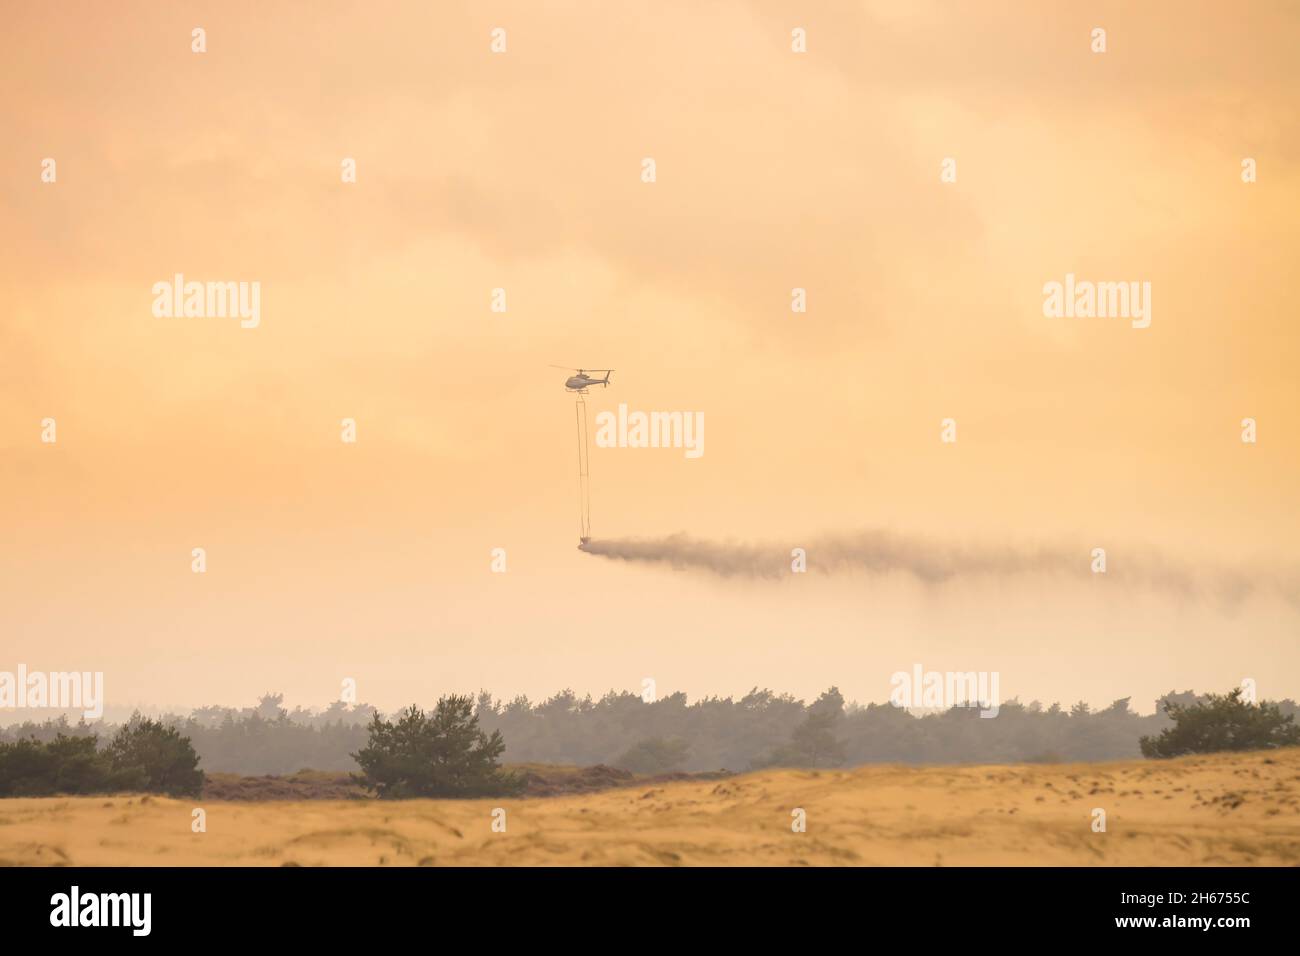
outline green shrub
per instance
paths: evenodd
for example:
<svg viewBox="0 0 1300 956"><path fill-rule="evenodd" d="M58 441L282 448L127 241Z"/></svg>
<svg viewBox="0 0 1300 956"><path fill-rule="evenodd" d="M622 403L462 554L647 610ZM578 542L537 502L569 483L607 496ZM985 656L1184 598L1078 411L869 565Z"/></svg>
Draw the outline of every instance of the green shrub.
<svg viewBox="0 0 1300 956"><path fill-rule="evenodd" d="M175 796L200 794L205 776L197 768L198 758L188 740L171 727L138 716L122 727L107 748L99 751L97 734L71 736L60 733L52 740L42 742L33 737L0 744L0 797L90 794L128 790L162 793Z"/></svg>
<svg viewBox="0 0 1300 956"><path fill-rule="evenodd" d="M415 705L400 713L395 721L388 721L375 714L368 728L369 736L367 746L353 755L364 774L355 778L384 798L429 797L472 797L506 795L522 792L524 780L500 770L498 759L506 747L499 730L487 735L481 729L470 697L453 695L439 700L434 711L427 715Z"/></svg>
<svg viewBox="0 0 1300 956"><path fill-rule="evenodd" d="M199 759L190 741L176 729L137 714L119 730L103 754L109 762L114 789L143 791L166 794L170 796L199 795L203 789L204 773L198 767Z"/></svg>
<svg viewBox="0 0 1300 956"><path fill-rule="evenodd" d="M1165 730L1157 737L1143 736L1140 740L1141 752L1147 758L1167 758L1190 754L1266 749L1300 745L1300 727L1294 726L1292 716L1282 714L1276 704L1263 703L1256 705L1242 701L1239 687L1226 695L1209 694L1205 700L1190 705L1166 701L1164 707L1166 713L1174 722L1174 726Z"/></svg>

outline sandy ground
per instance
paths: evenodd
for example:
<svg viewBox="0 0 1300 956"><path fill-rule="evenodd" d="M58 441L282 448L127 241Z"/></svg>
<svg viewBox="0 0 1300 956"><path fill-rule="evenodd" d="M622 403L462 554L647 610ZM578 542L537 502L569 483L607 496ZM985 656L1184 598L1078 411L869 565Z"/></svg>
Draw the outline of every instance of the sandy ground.
<svg viewBox="0 0 1300 956"><path fill-rule="evenodd" d="M631 787L577 796L501 801L340 801L200 802L136 796L0 800L0 863L44 865L701 865L1300 865L1300 747L1276 752L1119 763L908 768L882 765L846 771L767 771L712 781ZM191 832L191 812L198 805L206 811L206 833ZM506 810L506 833L492 832L492 810ZM793 809L806 811L806 832L792 832ZM1106 811L1106 832L1093 832L1093 808Z"/></svg>

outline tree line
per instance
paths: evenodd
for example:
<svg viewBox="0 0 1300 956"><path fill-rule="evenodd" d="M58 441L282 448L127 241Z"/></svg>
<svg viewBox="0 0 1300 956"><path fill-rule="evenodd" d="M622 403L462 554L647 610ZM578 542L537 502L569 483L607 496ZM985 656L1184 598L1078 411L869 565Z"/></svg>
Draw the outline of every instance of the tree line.
<svg viewBox="0 0 1300 956"><path fill-rule="evenodd" d="M502 743L498 757L508 763L605 764L643 773L729 769L739 771L770 766L831 767L887 762L921 764L1092 761L1165 755L1154 742L1176 725L1168 707L1188 721L1215 725L1225 745L1249 738L1249 729L1231 726L1230 716L1240 710L1223 696L1169 693L1157 701L1157 714L1137 715L1125 697L1098 711L1081 702L1069 707L1008 701L994 719L981 718L975 708L960 707L918 716L888 704L851 704L833 686L810 703L758 687L739 698L710 697L691 702L681 692L647 703L638 694L612 691L597 699L566 690L536 704L521 696L503 702L484 692L469 700L469 714L488 737L497 732ZM151 723L187 740L205 770L249 775L288 774L303 769L356 772L363 769L357 758L373 741L375 719L385 720L373 706L336 703L322 711L283 708L283 695L266 694L255 708L202 707L185 716L167 715ZM124 728L103 722L73 724L63 719L0 728L0 748L23 742L50 743L65 737L64 748L86 747L85 737L112 739ZM1254 714L1275 713L1278 722L1298 713L1295 701L1287 700L1255 708ZM1217 716L1202 713L1217 705Z"/></svg>

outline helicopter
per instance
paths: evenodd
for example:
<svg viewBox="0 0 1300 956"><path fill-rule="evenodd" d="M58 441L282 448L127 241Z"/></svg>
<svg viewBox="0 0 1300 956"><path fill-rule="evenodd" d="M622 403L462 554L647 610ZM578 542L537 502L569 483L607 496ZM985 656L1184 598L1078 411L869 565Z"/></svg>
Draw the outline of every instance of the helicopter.
<svg viewBox="0 0 1300 956"><path fill-rule="evenodd" d="M587 390L590 386L598 384L606 387L610 382L610 375L613 369L595 369L587 370L553 365L549 367L576 372L577 374L569 377L565 383L566 390L582 394L587 394ZM589 371L594 372L605 372L604 378L595 378L588 374Z"/></svg>

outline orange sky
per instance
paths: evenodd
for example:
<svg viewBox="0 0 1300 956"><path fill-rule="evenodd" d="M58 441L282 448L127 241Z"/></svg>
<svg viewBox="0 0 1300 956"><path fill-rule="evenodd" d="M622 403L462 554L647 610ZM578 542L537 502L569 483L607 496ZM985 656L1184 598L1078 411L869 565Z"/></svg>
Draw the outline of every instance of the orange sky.
<svg viewBox="0 0 1300 956"><path fill-rule="evenodd" d="M576 552L573 404L552 364L614 366L614 384L590 408L703 411L707 453L694 461L673 450L593 449L593 521L597 535L692 534L799 545L825 531L881 527L951 541L1104 545L1115 562L1143 547L1195 565L1297 564L1300 378L1293 277L1300 252L1299 12L1281 3L720 3L410 3L247 3L29 4L6 13L0 84L0 669L103 670L109 704L248 703L266 689L318 706L354 677L362 698L386 707L484 685L500 694L619 688L734 694L762 684L809 697L834 682L851 698L885 701L896 669L999 670L1003 696L1102 702L1132 694L1139 709L1170 688L1223 689L1254 676L1264 697L1300 696L1300 614L1264 600L1231 609L1109 588L1106 579L982 581L938 589L853 577L740 582L606 563ZM1152 282L1153 323L1043 317L1042 285L1065 277ZM190 279L261 282L261 322L153 317L151 286L180 271ZM1258 419L1259 444L1239 441L1241 418ZM207 548L209 572L190 573L191 548ZM491 548L507 548L508 573L490 572ZM339 441L341 418L358 420L357 444ZM1089 52L1092 27L1108 30L1108 52ZM40 443L42 418L57 419L58 444ZM794 286L808 289L808 313L790 313ZM1241 158L1257 159L1259 182L1241 183ZM938 441L944 417L958 420L957 444ZM489 311L492 288L507 289L508 313ZM957 159L957 183L939 182L943 157ZM357 183L340 183L342 158L357 159ZM641 158L656 159L658 182L640 182ZM207 30L207 53L191 53L192 27ZM809 52L790 52L790 30L802 26ZM42 158L57 160L57 183L40 182ZM507 29L507 53L488 49L495 26Z"/></svg>

